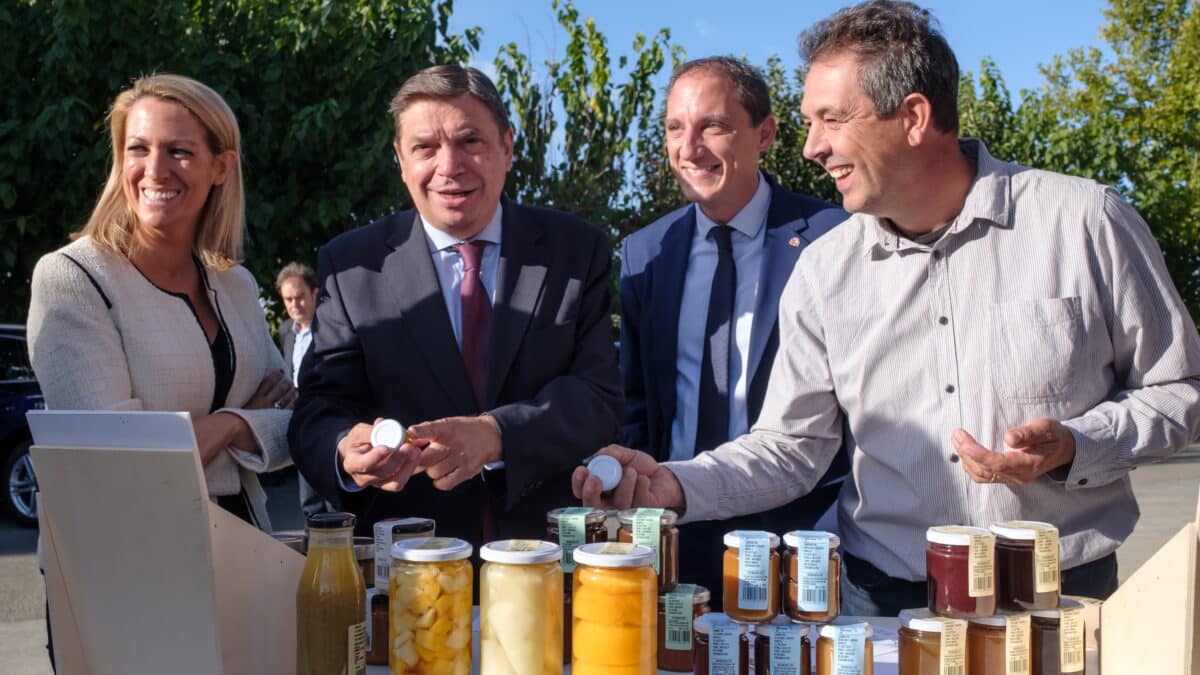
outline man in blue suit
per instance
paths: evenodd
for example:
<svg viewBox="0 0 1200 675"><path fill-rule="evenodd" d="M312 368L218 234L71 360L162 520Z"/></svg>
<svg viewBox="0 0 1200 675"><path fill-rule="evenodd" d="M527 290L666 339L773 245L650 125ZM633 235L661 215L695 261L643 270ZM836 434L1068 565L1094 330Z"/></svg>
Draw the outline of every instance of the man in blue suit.
<svg viewBox="0 0 1200 675"><path fill-rule="evenodd" d="M692 202L630 235L622 244L620 290L622 319L620 354L626 401L620 440L626 446L647 452L660 461L689 458L747 432L761 409L778 344L777 310L780 294L803 247L848 217L842 208L786 189L758 169L759 157L773 144L776 129L767 86L756 69L730 57L711 57L685 63L676 70L669 83L665 134L669 161L685 196ZM720 589L722 534L733 529L764 529L775 532L811 528L833 502L849 467L843 456L834 462L819 489L779 509L730 521L698 522L680 528L680 581ZM713 592L714 610L720 607L719 593Z"/></svg>

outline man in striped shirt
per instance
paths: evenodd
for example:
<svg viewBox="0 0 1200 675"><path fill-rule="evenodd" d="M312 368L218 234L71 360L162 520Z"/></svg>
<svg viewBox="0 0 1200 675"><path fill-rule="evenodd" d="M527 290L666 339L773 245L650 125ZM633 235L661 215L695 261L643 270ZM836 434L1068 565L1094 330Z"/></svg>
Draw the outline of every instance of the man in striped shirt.
<svg viewBox="0 0 1200 675"><path fill-rule="evenodd" d="M660 506L685 510L682 521L717 519L772 507L809 491L840 447L851 453L852 477L838 496L843 549L842 613L893 616L902 608L925 605L925 529L942 523L980 526L1011 519L1048 521L1059 528L1063 592L1106 598L1117 584L1115 550L1131 532L1139 514L1127 474L1139 464L1164 458L1195 440L1200 429L1200 337L1171 281L1149 227L1113 190L1090 181L1000 162L977 140L957 138L957 60L928 12L910 3L875 0L839 11L801 36L801 52L809 64L801 111L810 126L804 154L830 172L852 218L804 250L780 300L780 346L762 412L751 432L689 461L657 463L631 450L609 449L626 467L622 484L605 496L584 469L574 475L574 490L587 504Z"/></svg>

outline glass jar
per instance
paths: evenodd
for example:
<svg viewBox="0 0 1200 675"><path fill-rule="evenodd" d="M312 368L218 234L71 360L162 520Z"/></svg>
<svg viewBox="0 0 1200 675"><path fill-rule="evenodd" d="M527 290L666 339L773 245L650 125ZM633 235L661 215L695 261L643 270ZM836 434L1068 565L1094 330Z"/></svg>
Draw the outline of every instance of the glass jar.
<svg viewBox="0 0 1200 675"><path fill-rule="evenodd" d="M559 563L562 553L559 545L549 542L525 540L501 540L484 545L479 552L484 562L480 575L480 675L506 675L510 673L559 675L562 669L563 573Z"/></svg>
<svg viewBox="0 0 1200 675"><path fill-rule="evenodd" d="M660 594L658 598L657 657L657 666L659 670L678 672L691 672L693 668L693 657L694 637L693 624L695 619L710 612L711 591L702 586L690 584L679 584L668 593Z"/></svg>
<svg viewBox="0 0 1200 675"><path fill-rule="evenodd" d="M572 638L572 583L571 574L574 569L573 551L579 546L586 543L595 543L608 541L609 535L606 525L607 512L587 507L559 507L547 512L546 537L548 541L559 544L563 551L562 566L565 576L564 580L563 613L563 664L570 663Z"/></svg>
<svg viewBox="0 0 1200 675"><path fill-rule="evenodd" d="M967 637L968 673L1013 673L1028 675L1030 667L1030 647L1029 638L1031 618L1028 614L999 614L994 616L969 619Z"/></svg>
<svg viewBox="0 0 1200 675"><path fill-rule="evenodd" d="M928 529L926 555L928 608L935 614L960 618L994 615L996 605L994 564L994 535L982 528L955 526L937 526Z"/></svg>
<svg viewBox="0 0 1200 675"><path fill-rule="evenodd" d="M364 585L367 589L375 587L374 571L374 546L372 538L363 536L354 536L352 541L355 558L364 580Z"/></svg>
<svg viewBox="0 0 1200 675"><path fill-rule="evenodd" d="M678 562L679 531L676 526L677 514L669 509L656 509L640 508L620 511L618 517L620 524L617 537L620 542L635 543L645 545L655 550L657 556L655 567L658 577L659 593L666 592L674 588L679 582Z"/></svg>
<svg viewBox="0 0 1200 675"><path fill-rule="evenodd" d="M996 559L997 606L1001 609L1016 611L1050 609L1058 608L1060 591L1059 538L1057 527L1050 524L1032 521L1003 521L992 525L989 529L996 537L995 551Z"/></svg>
<svg viewBox="0 0 1200 675"><path fill-rule="evenodd" d="M366 595L366 608L367 612L365 646L365 659L367 665L387 665L389 661L389 648L388 644L389 626L389 608L388 595L381 588L368 588Z"/></svg>
<svg viewBox="0 0 1200 675"><path fill-rule="evenodd" d="M436 537L403 540L393 544L390 578L390 672L394 675L414 675L435 672L469 673L471 661L472 604L472 545L460 539Z"/></svg>
<svg viewBox="0 0 1200 675"><path fill-rule="evenodd" d="M630 675L656 675L655 649L657 581L652 565L656 555L648 547L625 543L596 543L583 545L575 551L576 569L573 575L573 638L571 667L573 675L601 675L618 672Z"/></svg>
<svg viewBox="0 0 1200 675"><path fill-rule="evenodd" d="M782 561L784 573L783 600L784 612L794 621L818 623L826 623L838 617L840 600L840 569L841 557L837 550L840 545L839 537L831 533L815 531L793 531L785 534Z"/></svg>
<svg viewBox="0 0 1200 675"><path fill-rule="evenodd" d="M723 560L723 609L733 620L746 623L767 623L779 614L780 555L777 550L780 541L777 535L763 531L739 531L724 534L725 553Z"/></svg>
<svg viewBox="0 0 1200 675"><path fill-rule="evenodd" d="M808 633L810 628L806 625L793 623L786 617L780 616L770 623L755 626L753 647L754 675L811 675L811 645Z"/></svg>
<svg viewBox="0 0 1200 675"><path fill-rule="evenodd" d="M938 675L943 672L972 672L966 669L967 657L967 626L966 621L935 616L926 608L900 611L899 648L898 660L900 673L907 675ZM1004 675L1003 667L997 674Z"/></svg>
<svg viewBox="0 0 1200 675"><path fill-rule="evenodd" d="M415 517L386 519L378 521L373 525L374 556L375 568L373 574L375 586L381 589L386 594L390 586L389 575L391 564L391 549L393 544L406 539L432 537L435 533L435 521L429 518Z"/></svg>
<svg viewBox="0 0 1200 675"><path fill-rule="evenodd" d="M872 641L873 630L870 624L843 617L820 627L816 648L816 675L873 675L873 661L874 657Z"/></svg>
<svg viewBox="0 0 1200 675"><path fill-rule="evenodd" d="M1084 668L1084 638L1083 605L1077 602L1063 599L1059 609L1032 611L1030 631L1031 675L1056 675L1082 672Z"/></svg>
<svg viewBox="0 0 1200 675"><path fill-rule="evenodd" d="M308 518L308 550L306 562L300 576L296 599L297 621L297 674L302 675L319 675L331 673L356 673L365 670L364 640L365 636L365 588L361 571L355 559L352 544L352 532L356 517L347 513L319 513Z"/></svg>
<svg viewBox="0 0 1200 675"><path fill-rule="evenodd" d="M694 675L702 675L736 673L736 675L749 675L749 640L747 635L748 627L733 621L726 613L709 613L694 620L693 629L695 637L694 648Z"/></svg>

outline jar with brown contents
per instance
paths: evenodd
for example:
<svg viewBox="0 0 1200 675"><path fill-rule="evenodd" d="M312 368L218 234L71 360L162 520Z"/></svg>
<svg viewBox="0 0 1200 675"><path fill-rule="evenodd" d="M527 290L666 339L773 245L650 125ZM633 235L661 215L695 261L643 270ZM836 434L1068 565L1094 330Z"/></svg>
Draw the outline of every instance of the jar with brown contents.
<svg viewBox="0 0 1200 675"><path fill-rule="evenodd" d="M784 550L782 561L784 572L784 612L794 621L817 623L826 623L838 617L840 598L840 555L837 550L840 545L839 536L827 532L793 531L784 535Z"/></svg>
<svg viewBox="0 0 1200 675"><path fill-rule="evenodd" d="M573 590L572 575L575 566L573 555L575 549L584 544L608 541L608 531L605 523L607 517L606 512L588 507L561 507L547 511L546 540L560 545L562 549L562 566L564 573L563 616L568 619L563 621L563 664L570 664L572 652L572 623L569 619L572 611L572 594Z"/></svg>
<svg viewBox="0 0 1200 675"><path fill-rule="evenodd" d="M900 611L899 648L898 660L900 673L907 675L941 675L943 660L949 672L973 672L967 669L967 626L964 620L934 616L926 607ZM1003 667L996 675L1004 675ZM983 673L992 671L978 671Z"/></svg>
<svg viewBox="0 0 1200 675"><path fill-rule="evenodd" d="M696 619L692 625L695 633L694 652L694 675L734 672L738 675L749 675L749 642L747 634L748 626L734 622L728 615L722 613L710 613Z"/></svg>
<svg viewBox="0 0 1200 675"><path fill-rule="evenodd" d="M723 536L726 549L723 560L723 608L732 620L747 623L767 623L779 614L780 589L780 556L777 550L780 540L776 534L760 531L733 531Z"/></svg>
<svg viewBox="0 0 1200 675"><path fill-rule="evenodd" d="M1031 648L1031 675L1062 675L1066 673L1083 673L1084 659L1082 605L1072 600L1062 600L1060 608L1049 610L1036 610L1031 612L1030 644ZM1067 615L1064 622L1064 611Z"/></svg>
<svg viewBox="0 0 1200 675"><path fill-rule="evenodd" d="M757 625L753 629L754 637L753 646L755 675L811 675L811 645L808 625L793 623L784 616L780 616L770 623Z"/></svg>
<svg viewBox="0 0 1200 675"><path fill-rule="evenodd" d="M640 508L620 511L618 515L620 525L617 541L645 545L655 550L657 555L656 568L660 592L668 592L679 583L678 565L679 531L676 526L677 514L669 509L652 509Z"/></svg>
<svg viewBox="0 0 1200 675"><path fill-rule="evenodd" d="M658 669L673 672L689 672L693 671L694 620L710 612L710 591L703 586L688 584L679 584L668 593L660 594L658 599L657 658Z"/></svg>
<svg viewBox="0 0 1200 675"><path fill-rule="evenodd" d="M989 529L996 537L996 587L997 605L1001 609L1018 611L1052 609L1058 607L1060 594L1059 538L1057 528L1047 523L1031 521L1005 521L991 525Z"/></svg>
<svg viewBox="0 0 1200 675"><path fill-rule="evenodd" d="M297 674L302 675L322 675L330 673L359 672L365 667L364 645L365 589L361 570L356 563L352 546L352 533L355 517L347 513L322 513L308 517L309 540L307 560L301 574L296 596L297 620Z"/></svg>
<svg viewBox="0 0 1200 675"><path fill-rule="evenodd" d="M854 673L854 675L873 675L873 663L874 655L871 637L873 633L871 626L866 623L842 617L820 628L816 649L816 675L832 675L836 673ZM850 640L856 643L860 633L862 640L862 650L852 649L852 662L861 664L861 670L852 668L835 671L835 640Z"/></svg>
<svg viewBox="0 0 1200 675"><path fill-rule="evenodd" d="M969 619L967 637L968 673L997 673L1001 675L1008 672L1029 674L1030 665L1030 650L1029 637L1031 620L1029 614L1000 614L990 617L979 617Z"/></svg>

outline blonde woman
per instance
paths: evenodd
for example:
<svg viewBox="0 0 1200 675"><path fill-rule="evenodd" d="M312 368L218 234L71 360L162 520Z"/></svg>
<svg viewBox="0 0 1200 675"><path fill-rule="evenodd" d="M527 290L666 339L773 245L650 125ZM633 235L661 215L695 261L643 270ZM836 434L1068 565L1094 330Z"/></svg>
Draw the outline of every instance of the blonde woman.
<svg viewBox="0 0 1200 675"><path fill-rule="evenodd" d="M244 202L240 163L240 136L236 119L225 101L207 85L179 75L157 74L141 78L115 99L109 115L113 161L110 176L88 221L68 245L41 258L34 270L28 324L30 356L48 408L188 411L191 415L210 496L227 509L269 532L264 494L255 475L290 463L285 434L296 392L283 373L283 361L268 331L253 276L240 264L244 223Z"/></svg>

